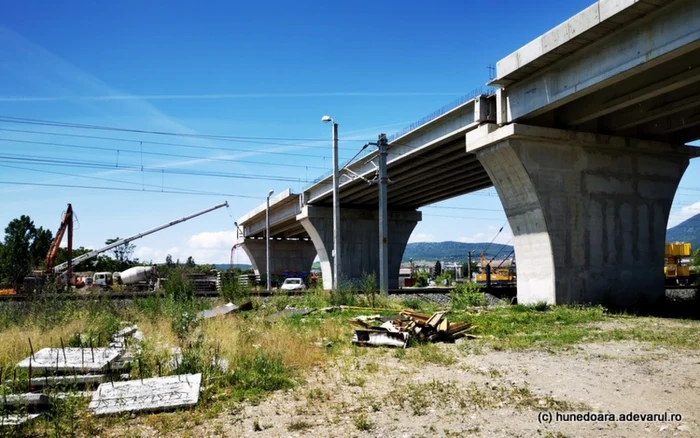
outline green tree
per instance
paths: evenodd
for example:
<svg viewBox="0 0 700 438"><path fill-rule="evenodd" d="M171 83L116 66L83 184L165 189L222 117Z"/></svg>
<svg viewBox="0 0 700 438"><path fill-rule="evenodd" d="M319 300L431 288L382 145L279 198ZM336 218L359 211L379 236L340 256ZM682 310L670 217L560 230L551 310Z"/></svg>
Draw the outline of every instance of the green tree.
<svg viewBox="0 0 700 438"><path fill-rule="evenodd" d="M189 256L185 264L186 267L192 268L196 266L196 264L192 256Z"/></svg>
<svg viewBox="0 0 700 438"><path fill-rule="evenodd" d="M435 265L434 270L434 276L437 277L441 275L442 271L442 267L440 261L438 260Z"/></svg>
<svg viewBox="0 0 700 438"><path fill-rule="evenodd" d="M51 231L42 227L40 227L35 231L33 239L30 245L30 249L32 264L35 267L45 266L45 260L51 246L53 240L53 236Z"/></svg>
<svg viewBox="0 0 700 438"><path fill-rule="evenodd" d="M692 263L695 267L696 266L700 267L700 249L697 249L693 257Z"/></svg>
<svg viewBox="0 0 700 438"><path fill-rule="evenodd" d="M1 263L2 267L1 271L5 280L14 283L21 283L23 277L31 272L33 263L33 259L31 249L32 243L35 238L37 230L29 216L23 215L18 219L14 219L6 226Z"/></svg>
<svg viewBox="0 0 700 438"><path fill-rule="evenodd" d="M175 266L175 263L174 263L171 255L169 253L166 257L165 264L166 262L166 266L170 268Z"/></svg>

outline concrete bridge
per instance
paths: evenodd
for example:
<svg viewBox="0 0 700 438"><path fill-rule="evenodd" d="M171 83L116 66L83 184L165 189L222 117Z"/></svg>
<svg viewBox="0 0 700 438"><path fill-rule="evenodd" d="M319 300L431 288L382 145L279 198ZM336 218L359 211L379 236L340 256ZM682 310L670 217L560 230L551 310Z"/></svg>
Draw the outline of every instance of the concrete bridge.
<svg viewBox="0 0 700 438"><path fill-rule="evenodd" d="M601 0L498 62L496 76L489 85L500 87L495 93L466 99L411 130L391 139L388 160L389 258L390 288L397 287L399 265L410 234L421 217L419 207L495 185L513 232L518 268L518 300L523 303L541 301L552 303L595 302L625 306L658 300L664 293L662 268L666 224L675 192L690 159L700 155L700 149L684 144L700 138L700 0ZM296 195L288 191L270 200L271 273L287 269L308 270L315 256L319 255L325 288L331 287L332 211L332 180L329 175ZM341 274L350 278L378 270L377 187L367 182L376 176L376 151L351 164L340 182L341 226ZM243 229L243 246L257 271L265 273L265 204L238 220Z"/></svg>

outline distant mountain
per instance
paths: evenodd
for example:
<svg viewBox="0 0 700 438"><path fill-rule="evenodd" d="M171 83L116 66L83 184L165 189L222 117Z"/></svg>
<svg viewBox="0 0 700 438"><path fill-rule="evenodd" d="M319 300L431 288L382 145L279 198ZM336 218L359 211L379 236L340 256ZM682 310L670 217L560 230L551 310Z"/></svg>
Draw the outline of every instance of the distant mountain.
<svg viewBox="0 0 700 438"><path fill-rule="evenodd" d="M486 242L478 243L466 243L451 241L444 242L423 242L409 243L407 246L403 256L402 262L408 262L411 258L415 261L422 260L426 261L457 262L463 262L467 259L469 251L472 251L472 258L478 260L482 251L488 247L485 256L489 259L496 257L502 259L510 255L513 250L512 246Z"/></svg>
<svg viewBox="0 0 700 438"><path fill-rule="evenodd" d="M690 242L693 252L698 249L700 249L700 214L698 214L667 230L666 239L667 242Z"/></svg>

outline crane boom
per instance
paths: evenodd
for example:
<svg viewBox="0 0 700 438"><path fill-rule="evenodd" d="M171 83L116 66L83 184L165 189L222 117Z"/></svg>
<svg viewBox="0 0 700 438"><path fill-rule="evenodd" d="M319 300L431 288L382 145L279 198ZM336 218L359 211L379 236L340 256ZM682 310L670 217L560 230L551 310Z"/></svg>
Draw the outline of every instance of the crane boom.
<svg viewBox="0 0 700 438"><path fill-rule="evenodd" d="M193 218L207 213L225 206L228 207L228 201L209 208L162 225L115 242L99 249L91 251L72 260L72 264L76 265L81 262L94 257L104 252L119 246L169 227ZM54 273L59 273L65 270L69 266L69 262L65 262L54 267L53 269Z"/></svg>

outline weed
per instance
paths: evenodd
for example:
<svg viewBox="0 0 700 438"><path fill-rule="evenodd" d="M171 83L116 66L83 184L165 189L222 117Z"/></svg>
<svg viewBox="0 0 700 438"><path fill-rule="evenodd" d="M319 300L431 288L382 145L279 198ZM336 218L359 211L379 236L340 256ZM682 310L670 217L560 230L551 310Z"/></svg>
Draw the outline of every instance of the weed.
<svg viewBox="0 0 700 438"><path fill-rule="evenodd" d="M471 282L465 282L456 285L450 295L450 302L453 310L462 310L476 306L485 306L487 302L485 296L481 291L482 287L479 284Z"/></svg>
<svg viewBox="0 0 700 438"><path fill-rule="evenodd" d="M358 430L365 431L371 431L374 426L372 422L370 421L365 413L361 413L353 419L353 423Z"/></svg>
<svg viewBox="0 0 700 438"><path fill-rule="evenodd" d="M313 426L312 424L302 420L294 420L288 425L288 429L290 432L299 431L303 431L312 428Z"/></svg>

